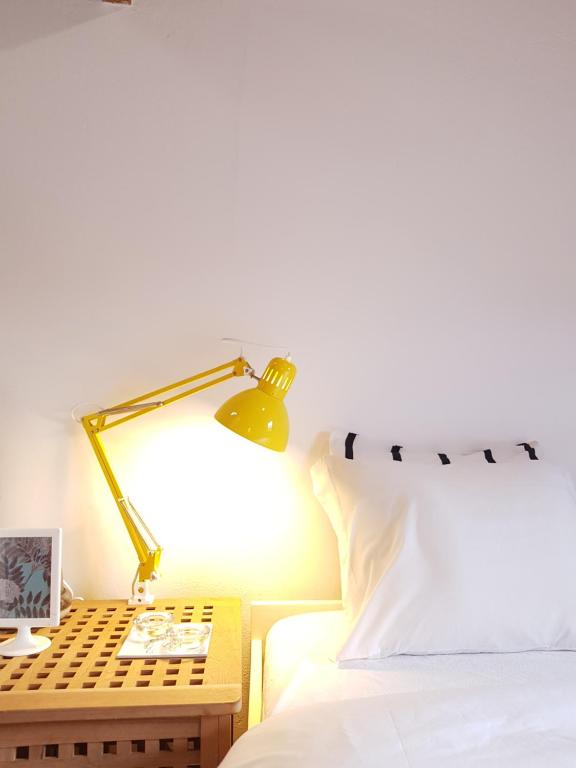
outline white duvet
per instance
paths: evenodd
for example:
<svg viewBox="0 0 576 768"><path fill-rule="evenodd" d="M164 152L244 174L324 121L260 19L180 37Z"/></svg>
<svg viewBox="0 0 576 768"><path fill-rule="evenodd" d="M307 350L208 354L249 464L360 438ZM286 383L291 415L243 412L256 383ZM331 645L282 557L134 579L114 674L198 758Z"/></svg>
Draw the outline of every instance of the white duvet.
<svg viewBox="0 0 576 768"><path fill-rule="evenodd" d="M367 662L341 669L332 661L344 618L340 612L293 617L278 623L268 635L264 688L266 720L240 738L221 765L226 768L576 768L576 652L539 652L504 654L465 654L423 657L407 656Z"/></svg>

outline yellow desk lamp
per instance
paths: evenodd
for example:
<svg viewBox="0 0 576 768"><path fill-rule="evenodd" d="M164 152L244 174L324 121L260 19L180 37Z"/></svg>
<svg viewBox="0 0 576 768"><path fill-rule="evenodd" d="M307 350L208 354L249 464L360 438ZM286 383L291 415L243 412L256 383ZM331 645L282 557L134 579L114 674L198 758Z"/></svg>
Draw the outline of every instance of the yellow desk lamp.
<svg viewBox="0 0 576 768"><path fill-rule="evenodd" d="M287 412L283 400L295 377L296 369L289 358L272 358L261 377L256 376L255 371L242 356L226 363L119 404L84 416L81 420L138 556L139 564L132 588L132 595L127 602L131 604L151 604L154 598L150 590L150 582L157 579L162 549L128 497L124 495L113 472L100 439L101 433L135 418L232 378L246 375L258 381L257 387L235 394L219 408L215 415L216 420L238 434L256 443L276 451L284 451L288 441L289 427ZM177 392L161 400L155 398L169 392Z"/></svg>

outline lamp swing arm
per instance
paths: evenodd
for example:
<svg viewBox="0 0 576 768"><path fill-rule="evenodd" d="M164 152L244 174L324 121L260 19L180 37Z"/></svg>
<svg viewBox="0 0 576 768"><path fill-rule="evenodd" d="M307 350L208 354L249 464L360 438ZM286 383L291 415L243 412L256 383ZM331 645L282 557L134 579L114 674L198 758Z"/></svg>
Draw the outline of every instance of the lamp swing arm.
<svg viewBox="0 0 576 768"><path fill-rule="evenodd" d="M149 392L116 405L99 411L84 417L83 421L88 420L96 423L97 431L101 432L128 421L150 411L155 410L232 378L247 375L253 378L258 378L252 366L242 357L238 357L221 365ZM182 388L192 383L215 375L228 369L233 369L222 375L164 399L151 401L151 399L168 392ZM108 418L123 414L128 414L112 420Z"/></svg>
<svg viewBox="0 0 576 768"><path fill-rule="evenodd" d="M159 565L162 549L147 527L143 527L148 536L148 542L137 524L133 506L124 495L114 474L105 452L97 430L83 419L83 424L102 471L139 559L138 580L143 581L154 579Z"/></svg>
<svg viewBox="0 0 576 768"><path fill-rule="evenodd" d="M161 557L162 549L139 514L122 491L110 464L100 438L100 433L154 410L182 399L232 378L247 375L255 378L255 371L242 356L221 365L111 407L84 416L81 420L105 478L139 559L139 563L131 602L144 602L140 594L147 592L147 583L157 577ZM202 382L194 386L160 400L151 401L151 398L186 387L195 382ZM201 380L216 376L206 381Z"/></svg>

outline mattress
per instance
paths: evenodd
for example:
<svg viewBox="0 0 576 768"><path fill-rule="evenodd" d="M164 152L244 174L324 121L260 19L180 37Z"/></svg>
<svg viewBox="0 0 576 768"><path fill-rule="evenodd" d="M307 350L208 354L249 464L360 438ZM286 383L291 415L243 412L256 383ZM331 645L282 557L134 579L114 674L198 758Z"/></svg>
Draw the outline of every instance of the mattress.
<svg viewBox="0 0 576 768"><path fill-rule="evenodd" d="M576 653L567 651L508 653L503 654L489 653L426 656L397 656L384 659L348 662L339 667L334 659L347 629L344 611L303 614L286 618L276 623L267 635L263 687L263 716L267 717L310 704L368 698L381 695L457 690L465 690L527 684L541 686L561 684L576 687Z"/></svg>

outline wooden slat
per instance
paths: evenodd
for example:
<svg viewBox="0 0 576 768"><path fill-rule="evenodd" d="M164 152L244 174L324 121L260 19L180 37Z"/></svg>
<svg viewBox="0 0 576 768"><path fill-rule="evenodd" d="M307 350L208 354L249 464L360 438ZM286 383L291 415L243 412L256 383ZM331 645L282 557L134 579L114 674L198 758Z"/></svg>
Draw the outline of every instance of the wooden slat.
<svg viewBox="0 0 576 768"><path fill-rule="evenodd" d="M59 743L59 758L61 762L74 759L74 743Z"/></svg>
<svg viewBox="0 0 576 768"><path fill-rule="evenodd" d="M44 748L43 745L35 745L29 747L29 760L35 760L35 759L39 760L43 758L43 752Z"/></svg>
<svg viewBox="0 0 576 768"><path fill-rule="evenodd" d="M263 642L261 638L251 640L250 671L248 707L248 729L261 722L262 718L263 697Z"/></svg>
<svg viewBox="0 0 576 768"><path fill-rule="evenodd" d="M166 718L150 720L144 719L125 719L94 722L74 721L51 723L28 723L12 724L7 728L0 726L0 747L27 744L36 744L95 741L152 738L164 738L168 733L171 737L182 738L192 738L200 735L199 718Z"/></svg>
<svg viewBox="0 0 576 768"><path fill-rule="evenodd" d="M201 723L201 762L200 764L201 768L216 768L219 762L219 723L217 717L203 717Z"/></svg>
<svg viewBox="0 0 576 768"><path fill-rule="evenodd" d="M4 761L9 762L13 762L16 758L16 747L0 747L0 762Z"/></svg>
<svg viewBox="0 0 576 768"><path fill-rule="evenodd" d="M96 765L100 764L103 755L102 742L87 742L87 754L88 760L92 763Z"/></svg>
<svg viewBox="0 0 576 768"><path fill-rule="evenodd" d="M132 753L132 740L127 740L125 741L117 741L117 751L116 753L119 759L123 759L125 761Z"/></svg>
<svg viewBox="0 0 576 768"><path fill-rule="evenodd" d="M218 762L222 761L229 750L231 746L232 738L232 729L231 718L226 716L220 716L218 719Z"/></svg>

